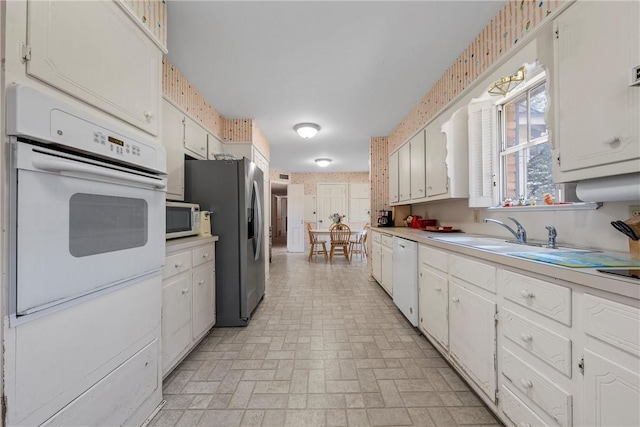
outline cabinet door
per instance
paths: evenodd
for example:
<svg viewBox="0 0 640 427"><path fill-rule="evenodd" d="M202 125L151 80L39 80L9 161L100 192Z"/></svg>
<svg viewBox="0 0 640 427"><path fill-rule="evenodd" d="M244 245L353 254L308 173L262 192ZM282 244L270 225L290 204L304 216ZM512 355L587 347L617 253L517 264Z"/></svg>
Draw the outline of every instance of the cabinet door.
<svg viewBox="0 0 640 427"><path fill-rule="evenodd" d="M390 203L395 203L399 202L399 172L398 153L396 150L389 158L389 199Z"/></svg>
<svg viewBox="0 0 640 427"><path fill-rule="evenodd" d="M449 314L450 350L452 358L462 366L464 370L490 399L495 403L496 385L496 368L495 364L496 346L496 328L495 324L496 304L489 300L457 284L451 279L449 289Z"/></svg>
<svg viewBox="0 0 640 427"><path fill-rule="evenodd" d="M371 256L372 272L373 277L379 282L382 283L382 248L380 243L374 242L372 244L372 252Z"/></svg>
<svg viewBox="0 0 640 427"><path fill-rule="evenodd" d="M638 406L640 399L640 377L638 373L639 363L637 359L625 366L623 362L614 359L610 357L604 357L587 348L584 354L584 394L585 398L584 407L584 424L591 426L640 426L640 413Z"/></svg>
<svg viewBox="0 0 640 427"><path fill-rule="evenodd" d="M636 1L623 2L577 2L558 18L556 48L557 73L555 87L557 95L555 124L557 128L556 137L560 152L560 171L567 171L631 160L640 158L639 112L640 89L629 86L631 70L640 63L640 3ZM638 171L638 162L631 162L634 168L627 170L613 167L581 177L584 178Z"/></svg>
<svg viewBox="0 0 640 427"><path fill-rule="evenodd" d="M185 273L184 275L175 279L167 281L163 288L162 313L162 322L163 374L166 374L168 370L176 359L190 345L192 340L191 327L191 303L192 299L191 294L192 287L191 282L191 275Z"/></svg>
<svg viewBox="0 0 640 427"><path fill-rule="evenodd" d="M210 160L215 160L215 154L223 152L223 143L215 136L211 134L207 134L207 141L208 153L207 158Z"/></svg>
<svg viewBox="0 0 640 427"><path fill-rule="evenodd" d="M193 339L197 339L215 323L215 274L213 265L210 265L194 271L193 276L193 314L192 321Z"/></svg>
<svg viewBox="0 0 640 427"><path fill-rule="evenodd" d="M153 135L158 135L161 104L161 52L150 39L120 8L115 2L91 1L28 1L28 38L31 49L31 58L27 63L28 74L117 117Z"/></svg>
<svg viewBox="0 0 640 427"><path fill-rule="evenodd" d="M393 276L392 263L393 253L393 249L382 245L381 250L382 258L381 265L381 283L388 293L392 295L393 293Z"/></svg>
<svg viewBox="0 0 640 427"><path fill-rule="evenodd" d="M191 152L191 154L198 158L203 159L207 159L207 142L208 134L205 129L192 119L189 117L185 116L184 121L184 147Z"/></svg>
<svg viewBox="0 0 640 427"><path fill-rule="evenodd" d="M166 198L170 200L184 200L184 151L183 147L184 129L184 114L169 102L163 99L162 115L163 115L162 135L161 139L166 151L166 158L168 179L167 186L167 193Z"/></svg>
<svg viewBox="0 0 640 427"><path fill-rule="evenodd" d="M410 193L412 199L420 199L426 197L425 188L426 177L425 174L425 131L421 131L410 140Z"/></svg>
<svg viewBox="0 0 640 427"><path fill-rule="evenodd" d="M411 159L410 144L404 144L398 151L398 174L399 196L399 201L401 202L410 200L411 196Z"/></svg>
<svg viewBox="0 0 640 427"><path fill-rule="evenodd" d="M439 341L444 347L448 347L449 341L448 308L448 284L446 273L439 272L421 264L419 276L419 307L420 327L427 333Z"/></svg>
<svg viewBox="0 0 640 427"><path fill-rule="evenodd" d="M445 134L441 132L435 121L433 124L427 127L426 134L426 155L427 185L426 196L432 197L448 193L448 179L446 159L447 155L446 140Z"/></svg>

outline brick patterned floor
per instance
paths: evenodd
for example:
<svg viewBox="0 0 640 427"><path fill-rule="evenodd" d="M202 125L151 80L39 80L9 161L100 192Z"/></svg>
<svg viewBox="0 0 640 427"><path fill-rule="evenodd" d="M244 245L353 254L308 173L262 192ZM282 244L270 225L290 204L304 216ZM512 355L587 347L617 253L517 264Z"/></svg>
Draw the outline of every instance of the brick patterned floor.
<svg viewBox="0 0 640 427"><path fill-rule="evenodd" d="M306 254L279 254L274 256L266 294L246 328L215 328L164 382L165 406L152 421L151 426L296 426L422 426L501 425L475 394L430 344L403 316L380 286L368 276L366 263L359 260L348 266L343 258L330 265L323 262L306 262Z"/></svg>

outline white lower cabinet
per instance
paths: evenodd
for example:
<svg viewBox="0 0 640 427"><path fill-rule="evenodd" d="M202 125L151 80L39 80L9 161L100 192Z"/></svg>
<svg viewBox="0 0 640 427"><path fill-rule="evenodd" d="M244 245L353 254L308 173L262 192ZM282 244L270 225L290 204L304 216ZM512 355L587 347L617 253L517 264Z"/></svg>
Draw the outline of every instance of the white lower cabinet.
<svg viewBox="0 0 640 427"><path fill-rule="evenodd" d="M585 332L587 340L583 355L584 377L584 424L592 426L640 426L640 312L638 308L625 305L585 293L584 308Z"/></svg>
<svg viewBox="0 0 640 427"><path fill-rule="evenodd" d="M393 276L392 272L393 250L393 239L390 235L374 230L370 231L372 243L371 255L372 275L376 280L389 295L393 296Z"/></svg>
<svg viewBox="0 0 640 427"><path fill-rule="evenodd" d="M381 285L389 295L393 295L393 241L391 236L386 234L382 234L381 255Z"/></svg>
<svg viewBox="0 0 640 427"><path fill-rule="evenodd" d="M190 238L167 242L167 256L163 270L162 315L162 368L163 376L168 375L173 369L189 352L215 323L215 249L214 242L217 238Z"/></svg>
<svg viewBox="0 0 640 427"><path fill-rule="evenodd" d="M447 348L449 344L448 301L448 296L447 255L445 252L433 249L424 245L419 245L419 326L422 331L437 340L443 347ZM434 266L444 267L444 270L440 269ZM444 262L438 264L439 259Z"/></svg>
<svg viewBox="0 0 640 427"><path fill-rule="evenodd" d="M449 336L451 358L458 363L488 397L491 401L495 402L496 394L496 369L495 365L496 355L496 303L468 289L455 280L450 280L449 287Z"/></svg>

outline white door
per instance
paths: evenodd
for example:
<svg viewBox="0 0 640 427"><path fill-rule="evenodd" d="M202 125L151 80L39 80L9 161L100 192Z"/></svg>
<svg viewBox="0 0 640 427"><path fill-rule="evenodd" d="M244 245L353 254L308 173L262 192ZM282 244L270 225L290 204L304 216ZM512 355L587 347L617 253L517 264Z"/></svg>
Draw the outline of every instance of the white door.
<svg viewBox="0 0 640 427"><path fill-rule="evenodd" d="M310 222L314 228L317 221L316 200L316 195L304 195L304 218L305 222Z"/></svg>
<svg viewBox="0 0 640 427"><path fill-rule="evenodd" d="M451 355L465 370L490 399L495 402L495 395L497 378L495 365L496 343L496 329L495 324L496 304L469 290L457 284L451 279L449 290L449 305L450 349Z"/></svg>
<svg viewBox="0 0 640 427"><path fill-rule="evenodd" d="M163 100L163 107L162 143L166 150L167 180L167 200L173 200L184 201L184 162L185 164L183 143L184 135L184 114L167 100Z"/></svg>
<svg viewBox="0 0 640 427"><path fill-rule="evenodd" d="M328 229L332 222L329 218L331 214L336 213L348 215L346 204L346 195L347 185L343 183L334 184L320 183L317 187L317 201L318 223L318 228L323 229ZM347 217L344 222L349 222L351 218Z"/></svg>
<svg viewBox="0 0 640 427"><path fill-rule="evenodd" d="M638 373L638 363L637 359L625 366L620 362L625 358L620 358L620 361L599 355L586 348L584 355L584 364L585 400L584 405L585 413L584 424L591 426L640 426L640 413L638 406L640 399L640 377Z"/></svg>
<svg viewBox="0 0 640 427"><path fill-rule="evenodd" d="M154 135L158 135L161 115L161 67L162 53L151 40L121 9L115 1L28 1L28 39L31 49L31 58L27 63L27 73L45 82Z"/></svg>
<svg viewBox="0 0 640 427"><path fill-rule="evenodd" d="M191 324L192 314L192 279L191 274L184 274L163 283L162 298L162 346L163 374L167 374L167 370L179 355L185 350L192 340Z"/></svg>
<svg viewBox="0 0 640 427"><path fill-rule="evenodd" d="M304 219L304 184L289 184L287 187L288 208L287 209L288 222L287 233L287 248L288 252L304 252L304 238L305 234Z"/></svg>

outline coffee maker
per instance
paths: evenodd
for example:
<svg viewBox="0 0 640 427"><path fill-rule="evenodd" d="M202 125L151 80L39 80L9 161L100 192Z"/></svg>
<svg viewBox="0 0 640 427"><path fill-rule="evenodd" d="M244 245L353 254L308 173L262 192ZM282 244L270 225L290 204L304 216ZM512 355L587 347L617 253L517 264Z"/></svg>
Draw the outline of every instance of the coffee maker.
<svg viewBox="0 0 640 427"><path fill-rule="evenodd" d="M393 227L392 211L390 210L379 210L378 221L378 227Z"/></svg>

